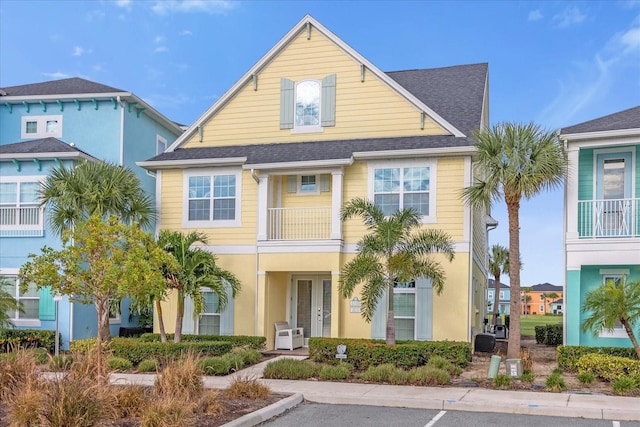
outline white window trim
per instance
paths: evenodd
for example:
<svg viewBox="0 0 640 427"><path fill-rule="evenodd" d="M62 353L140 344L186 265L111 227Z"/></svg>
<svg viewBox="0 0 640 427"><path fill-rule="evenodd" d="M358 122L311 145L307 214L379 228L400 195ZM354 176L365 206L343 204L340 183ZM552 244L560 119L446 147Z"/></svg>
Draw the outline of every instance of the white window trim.
<svg viewBox="0 0 640 427"><path fill-rule="evenodd" d="M412 288L394 288L394 294L415 294L414 305L414 316L402 316L396 315L394 310L394 319L409 319L413 320L414 324L413 326L414 332L413 340L417 340L416 336L417 330L416 326L417 318L416 314L417 312L417 306L418 302L417 295L417 284Z"/></svg>
<svg viewBox="0 0 640 427"><path fill-rule="evenodd" d="M163 137L160 135L156 135L156 155L163 153L166 150L167 146L167 139ZM164 147L163 149L159 151L158 149L159 145L163 145Z"/></svg>
<svg viewBox="0 0 640 427"><path fill-rule="evenodd" d="M322 81L314 79L304 79L294 82L293 111L293 127L291 130L291 134L318 133L323 132L322 121ZM318 83L320 88L320 101L318 115L319 121L318 119L319 125L296 125L296 111L297 89L298 85L307 81L309 81Z"/></svg>
<svg viewBox="0 0 640 427"><path fill-rule="evenodd" d="M34 139L50 137L60 138L62 135L63 115L48 115L44 116L21 116L21 139ZM58 122L58 127L56 132L48 133L46 131L46 121L55 120ZM26 126L27 122L37 122L37 133L26 133Z"/></svg>
<svg viewBox="0 0 640 427"><path fill-rule="evenodd" d="M488 299L493 299L494 297L494 291L492 290L488 290Z"/></svg>
<svg viewBox="0 0 640 427"><path fill-rule="evenodd" d="M39 219L38 224L29 224L25 225L21 224L5 225L0 225L0 235L9 232L32 231L38 231L43 233L36 236L32 233L22 236L18 234L14 236L13 233L10 237L39 237L43 235L45 226L44 207L39 207ZM39 175L35 176L0 176L0 183L28 183L37 182L41 184L45 180L46 176ZM20 207L19 193L18 193L15 207Z"/></svg>
<svg viewBox="0 0 640 427"><path fill-rule="evenodd" d="M209 228L232 227L239 227L243 225L241 220L242 214L241 210L242 202L242 170L238 168L225 167L223 168L215 168L191 169L183 173L183 205L182 224L183 228ZM193 176L206 176L235 175L236 179L235 212L235 220L230 220L189 221L189 193L189 178Z"/></svg>
<svg viewBox="0 0 640 427"><path fill-rule="evenodd" d="M41 323L40 319L16 319L14 318L10 320L13 325L17 327L40 327ZM0 268L0 277L11 276L16 276L16 282L19 286L19 278L18 280L19 268Z"/></svg>
<svg viewBox="0 0 640 427"><path fill-rule="evenodd" d="M599 338L628 338L628 335L625 330L623 326L619 327L615 327L611 330L603 329L602 328L599 334ZM603 279L603 284L606 284L606 279L612 276L617 276L621 278L621 280L626 276L628 277L630 270L628 269L600 269L599 272Z"/></svg>
<svg viewBox="0 0 640 427"><path fill-rule="evenodd" d="M437 161L433 159L423 159L419 160L368 161L368 196L370 201L374 202L374 192L375 170L386 168L402 168L425 167L429 167L429 215L420 217L423 224L432 224L437 222L436 212L437 210L436 202L437 174Z"/></svg>
<svg viewBox="0 0 640 427"><path fill-rule="evenodd" d="M316 174L303 174L297 176L297 185L296 194L301 196L312 195L320 195L320 175ZM306 190L302 190L302 176L315 176L315 190L311 191Z"/></svg>
<svg viewBox="0 0 640 427"><path fill-rule="evenodd" d="M504 291L500 291L499 294L499 300L503 300L505 299L505 295Z"/></svg>

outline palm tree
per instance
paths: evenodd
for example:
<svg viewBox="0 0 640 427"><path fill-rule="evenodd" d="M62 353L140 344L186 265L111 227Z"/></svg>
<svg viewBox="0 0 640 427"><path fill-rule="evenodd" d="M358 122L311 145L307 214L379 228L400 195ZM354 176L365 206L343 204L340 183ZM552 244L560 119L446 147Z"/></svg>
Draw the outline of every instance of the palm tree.
<svg viewBox="0 0 640 427"><path fill-rule="evenodd" d="M109 163L93 161L82 161L75 165L67 167L63 165L54 168L47 177L40 191L41 204L49 209L49 225L56 234L61 235L62 231L73 228L75 224L88 218L93 214L97 214L105 219L112 215L116 217L122 222L128 224L136 222L143 228L149 227L154 219L154 210L152 201L142 188L139 179L130 168L124 167Z"/></svg>
<svg viewBox="0 0 640 427"><path fill-rule="evenodd" d="M525 287L521 289L522 291L521 300L523 304L522 306L522 310L526 317L529 313L530 309L530 307L528 303L532 300L532 297L527 293L531 292L531 287Z"/></svg>
<svg viewBox="0 0 640 427"><path fill-rule="evenodd" d="M197 243L206 244L206 237L203 233L193 232L186 234L176 231L162 230L158 238L158 244L175 257L180 267L180 271L167 271L165 275L169 287L175 289L178 295L174 341L179 343L181 339L185 297L190 296L194 303L194 314L202 313L204 304L201 288L206 287L216 294L218 298L220 312L224 309L228 302L228 298L226 286L230 286L234 298L242 285L234 274L217 266L215 255L201 248L191 246Z"/></svg>
<svg viewBox="0 0 640 427"><path fill-rule="evenodd" d="M462 197L472 206L485 208L503 199L507 206L509 229L509 270L511 294L511 313L510 326L511 332L506 357L517 358L520 352L520 235L519 212L521 200L531 198L543 190L557 188L563 183L567 169L567 158L565 150L556 133L545 131L535 124L522 124L500 123L491 128L475 132L477 152L476 161L479 176L473 184L463 190Z"/></svg>
<svg viewBox="0 0 640 427"><path fill-rule="evenodd" d="M0 328L9 328L14 326L11 319L10 313L17 311L22 313L23 309L20 303L17 301L9 290L13 289L15 293L15 285L13 284L3 277L0 277Z"/></svg>
<svg viewBox="0 0 640 427"><path fill-rule="evenodd" d="M509 251L503 246L497 244L492 246L489 256L489 270L494 277L494 296L493 319L494 326L497 325L497 319L499 315L499 303L500 281L500 277L502 273L509 274Z"/></svg>
<svg viewBox="0 0 640 427"><path fill-rule="evenodd" d="M613 279L587 293L581 310L588 315L582 323L583 332L591 331L597 337L603 329L610 330L614 329L616 321L621 323L630 339L638 357L640 360L640 346L635 336L633 328L640 322L640 279L629 282L623 277L617 286Z"/></svg>
<svg viewBox="0 0 640 427"><path fill-rule="evenodd" d="M366 199L357 198L348 202L343 208L340 216L343 222L357 215L362 218L370 233L362 237L358 244L358 255L343 266L339 283L339 291L344 298L350 298L357 285L361 284L362 316L369 322L378 303L387 294L387 305L386 342L390 345L395 344L394 300L394 282L407 282L418 277L430 278L437 293L441 294L445 281L445 274L440 264L429 257L432 252L442 252L451 263L454 257L453 245L450 235L438 230L420 230L420 216L414 209L403 209L386 218L381 209Z"/></svg>
<svg viewBox="0 0 640 427"><path fill-rule="evenodd" d="M542 299L545 306L545 313L548 313L547 306L547 300L550 300L550 304L554 302L555 300L559 298L559 295L555 292L545 292L541 294Z"/></svg>

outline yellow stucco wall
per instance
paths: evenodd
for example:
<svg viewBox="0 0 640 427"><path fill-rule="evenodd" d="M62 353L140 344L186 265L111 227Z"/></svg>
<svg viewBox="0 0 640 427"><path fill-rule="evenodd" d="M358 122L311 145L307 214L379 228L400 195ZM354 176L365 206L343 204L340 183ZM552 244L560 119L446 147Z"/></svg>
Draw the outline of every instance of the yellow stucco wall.
<svg viewBox="0 0 640 427"><path fill-rule="evenodd" d="M302 32L257 74L258 88L254 90L253 82L249 81L203 127L203 141L199 142L199 135L194 135L184 147L194 147L265 143L270 142L290 142L306 140L324 140L435 134L444 134L448 133L428 118L425 119L424 129L420 129L420 111L369 71L365 71L365 82L361 81L360 64L317 31L312 31L311 39L307 41L306 32ZM320 80L330 74L336 74L336 126L324 128L323 132L308 134L292 133L290 129L283 130L279 129L280 101L280 78L286 78L295 81L310 79ZM246 131L249 125L251 132ZM252 122L247 122L249 116Z"/></svg>

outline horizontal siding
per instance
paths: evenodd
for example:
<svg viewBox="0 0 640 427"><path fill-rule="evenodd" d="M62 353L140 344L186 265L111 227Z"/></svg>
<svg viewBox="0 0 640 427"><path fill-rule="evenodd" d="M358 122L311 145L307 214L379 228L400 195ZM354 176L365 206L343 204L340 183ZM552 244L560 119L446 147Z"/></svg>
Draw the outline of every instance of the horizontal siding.
<svg viewBox="0 0 640 427"><path fill-rule="evenodd" d="M595 197L593 176L594 166L594 150L590 148L591 149L580 149L579 153L578 170L578 200L591 200Z"/></svg>
<svg viewBox="0 0 640 427"><path fill-rule="evenodd" d="M358 161L349 167L345 168L343 180L344 187L343 194L343 205L352 199L357 197L364 198L368 198L368 170L366 161ZM354 243L358 241L366 231L366 229L360 218L353 218L343 224L343 239L345 242Z"/></svg>
<svg viewBox="0 0 640 427"><path fill-rule="evenodd" d="M210 120L203 126L203 142L199 143L197 135L185 145L212 146L314 140L349 139L372 137L385 137L432 134L445 134L446 132L431 120L426 119L424 129L420 130L420 113L415 107L369 72L366 72L365 83L360 80L360 64L354 60L322 35L315 32L309 41L303 32L258 73L258 91L253 90L253 82L249 82ZM280 79L284 77L296 81L307 79L321 79L327 75L337 74L336 93L336 127L324 127L324 132L307 134L292 134L290 130L279 129L280 97Z"/></svg>

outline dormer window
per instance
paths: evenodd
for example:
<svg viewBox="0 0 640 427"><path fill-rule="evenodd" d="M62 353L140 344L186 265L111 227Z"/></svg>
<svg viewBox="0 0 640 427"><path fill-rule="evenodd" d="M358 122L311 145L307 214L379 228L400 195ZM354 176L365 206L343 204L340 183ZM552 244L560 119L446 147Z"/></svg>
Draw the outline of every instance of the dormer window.
<svg viewBox="0 0 640 427"><path fill-rule="evenodd" d="M319 82L314 80L306 80L296 84L295 95L295 128L300 127L320 127L320 104L321 102L320 95L321 86Z"/></svg>
<svg viewBox="0 0 640 427"><path fill-rule="evenodd" d="M326 76L320 81L312 79L306 79L295 82L286 78L281 78L280 121L280 129L291 129L291 133L322 132L324 127L335 126L336 92L336 74L331 74Z"/></svg>

